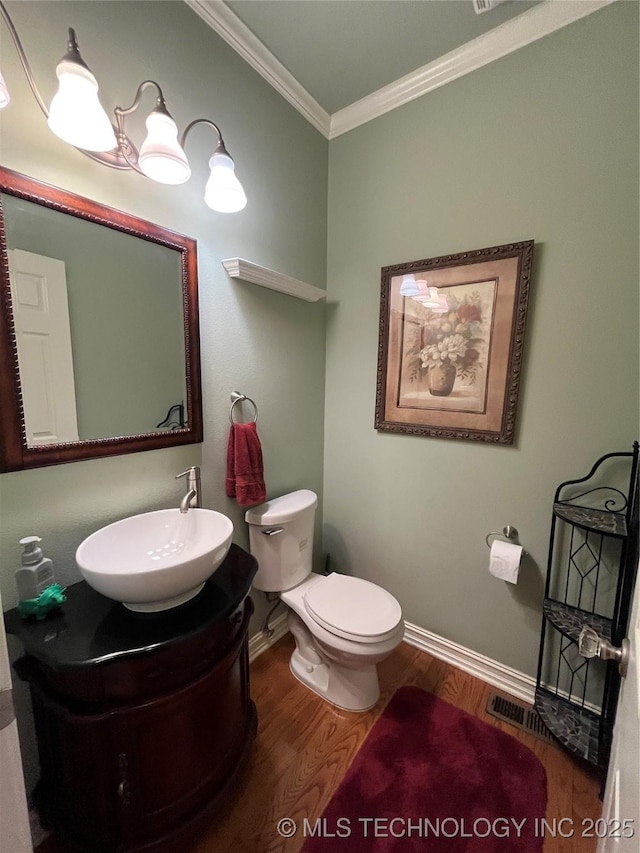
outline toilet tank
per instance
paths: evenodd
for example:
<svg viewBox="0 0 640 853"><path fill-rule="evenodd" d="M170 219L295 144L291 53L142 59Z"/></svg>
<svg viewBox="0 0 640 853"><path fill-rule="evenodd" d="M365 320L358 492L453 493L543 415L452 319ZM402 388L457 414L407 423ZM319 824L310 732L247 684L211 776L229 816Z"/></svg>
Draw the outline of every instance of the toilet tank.
<svg viewBox="0 0 640 853"><path fill-rule="evenodd" d="M311 572L314 523L317 497L312 491L303 489L278 497L246 511L245 519L249 526L250 551L258 563L258 571L253 582L253 587L258 590L280 592L290 589L303 581Z"/></svg>

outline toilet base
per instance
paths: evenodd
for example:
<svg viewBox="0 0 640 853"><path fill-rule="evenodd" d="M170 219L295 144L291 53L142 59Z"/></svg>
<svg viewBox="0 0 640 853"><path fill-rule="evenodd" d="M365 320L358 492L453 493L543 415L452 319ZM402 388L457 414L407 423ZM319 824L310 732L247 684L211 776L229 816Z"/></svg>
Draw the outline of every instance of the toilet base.
<svg viewBox="0 0 640 853"><path fill-rule="evenodd" d="M305 659L296 647L290 659L290 671L300 682L327 701L340 709L350 711L366 711L375 705L380 695L380 690L376 665L366 665L359 669L346 668L332 662L313 663Z"/></svg>

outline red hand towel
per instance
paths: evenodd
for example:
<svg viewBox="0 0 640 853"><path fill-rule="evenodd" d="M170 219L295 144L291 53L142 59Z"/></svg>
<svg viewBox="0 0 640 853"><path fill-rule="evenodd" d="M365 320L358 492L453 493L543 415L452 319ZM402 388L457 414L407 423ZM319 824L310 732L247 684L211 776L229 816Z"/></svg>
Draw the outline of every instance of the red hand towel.
<svg viewBox="0 0 640 853"><path fill-rule="evenodd" d="M228 442L227 453L227 473L225 483L226 493L228 497L236 498L238 505L245 506L260 503L266 501L266 490L264 478L262 450L255 422L249 423L235 423L231 425Z"/></svg>

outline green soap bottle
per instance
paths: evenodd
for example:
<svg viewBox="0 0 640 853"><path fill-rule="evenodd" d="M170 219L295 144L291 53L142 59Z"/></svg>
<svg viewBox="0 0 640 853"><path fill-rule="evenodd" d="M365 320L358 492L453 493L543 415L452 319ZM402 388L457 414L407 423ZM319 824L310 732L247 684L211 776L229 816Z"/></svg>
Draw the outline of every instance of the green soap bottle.
<svg viewBox="0 0 640 853"><path fill-rule="evenodd" d="M15 576L19 600L36 599L46 588L55 583L52 560L44 557L42 550L37 544L43 540L36 536L29 536L20 540L20 544L24 546L24 551L21 558L22 567L15 572Z"/></svg>

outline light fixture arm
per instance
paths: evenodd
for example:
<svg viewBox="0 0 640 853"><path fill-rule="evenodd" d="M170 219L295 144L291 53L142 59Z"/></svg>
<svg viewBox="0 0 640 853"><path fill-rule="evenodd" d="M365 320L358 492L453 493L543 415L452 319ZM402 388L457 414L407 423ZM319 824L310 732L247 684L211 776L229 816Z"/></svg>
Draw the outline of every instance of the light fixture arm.
<svg viewBox="0 0 640 853"><path fill-rule="evenodd" d="M199 118L189 123L185 129L180 140L180 144L183 149L188 135L195 126L199 124L205 124L211 126L216 132L218 138L218 142L214 153L222 153L229 156L224 144L223 138L220 130L216 124L209 119L203 118Z"/></svg>
<svg viewBox="0 0 640 853"><path fill-rule="evenodd" d="M234 173L235 167L233 159L226 149L220 129L212 120L204 118L199 118L189 123L182 134L180 145L183 151L187 137L193 128L201 123L213 128L217 137L217 144L209 161L210 175L205 190L205 203L213 210L223 213L231 213L239 211L245 207L247 200L244 190Z"/></svg>
<svg viewBox="0 0 640 853"><path fill-rule="evenodd" d="M12 39L29 85L37 103L47 119L49 114L47 106L42 98L35 82L30 64L28 60L20 39L13 23L4 4L0 1L0 13L8 29Z"/></svg>
<svg viewBox="0 0 640 853"><path fill-rule="evenodd" d="M128 108L115 107L114 112L116 116L116 121L121 121L124 125L124 117L136 111L140 104L142 94L149 86L153 86L157 91L157 105L163 107L166 112L166 107L162 91L158 83L152 80L144 80L138 87L133 103Z"/></svg>
<svg viewBox="0 0 640 853"><path fill-rule="evenodd" d="M117 138L120 152L128 166L140 174L144 174L137 164L137 152L125 131L125 120L127 116L133 113L139 108L143 92L149 87L153 87L158 91L155 110L164 112L168 115L162 90L158 83L152 80L145 80L138 87L133 103L127 108L116 106L114 110L116 121Z"/></svg>

